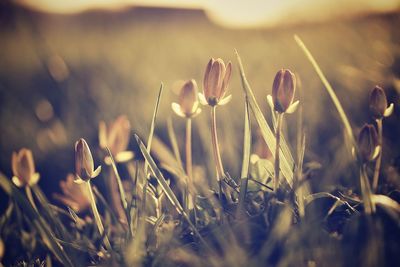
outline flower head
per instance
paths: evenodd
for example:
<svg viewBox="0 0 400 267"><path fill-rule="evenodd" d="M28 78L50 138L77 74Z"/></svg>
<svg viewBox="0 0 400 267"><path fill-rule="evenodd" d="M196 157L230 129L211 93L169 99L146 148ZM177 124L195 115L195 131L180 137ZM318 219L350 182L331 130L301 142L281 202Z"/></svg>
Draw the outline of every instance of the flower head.
<svg viewBox="0 0 400 267"><path fill-rule="evenodd" d="M296 78L294 74L290 70L286 69L282 69L278 71L275 77L272 88L272 99L275 110L280 113L290 113L294 112L294 111L297 106L299 102L297 101L293 103L296 85Z"/></svg>
<svg viewBox="0 0 400 267"><path fill-rule="evenodd" d="M365 124L362 128L359 134L358 139L358 144L359 154L363 162L368 162L374 160L379 153L380 149L380 148L378 144L378 135L376 130L374 126L370 124Z"/></svg>
<svg viewBox="0 0 400 267"><path fill-rule="evenodd" d="M109 148L112 154L117 162L124 162L129 160L133 158L133 152L129 151L126 151L129 143L130 137L131 126L129 121L125 115L121 115L107 128L106 122L102 121L99 124L99 139L100 147L104 149Z"/></svg>
<svg viewBox="0 0 400 267"><path fill-rule="evenodd" d="M31 186L37 183L39 179L39 174L35 172L34 162L31 150L23 148L17 152L12 152L12 166L13 176L12 180L15 185L19 187L27 186Z"/></svg>
<svg viewBox="0 0 400 267"><path fill-rule="evenodd" d="M204 105L216 106L217 105L223 105L227 103L231 100L231 95L224 98L232 72L232 65L230 61L226 66L223 60L219 58L217 59L211 58L207 65L204 78L203 89L203 94L199 94L200 102Z"/></svg>
<svg viewBox="0 0 400 267"><path fill-rule="evenodd" d="M101 166L99 166L95 171L94 168L94 164L92 155L89 147L85 140L82 138L76 142L75 147L75 169L77 178L76 182L81 183L79 182L87 181L98 176L101 170Z"/></svg>
<svg viewBox="0 0 400 267"><path fill-rule="evenodd" d="M70 207L76 212L81 212L85 210L89 207L90 203L88 188L82 184L78 184L74 182L74 176L70 173L65 180L60 181L60 187L63 194L54 194L53 196L64 204Z"/></svg>
<svg viewBox="0 0 400 267"><path fill-rule="evenodd" d="M198 89L197 84L195 80L191 79L186 82L185 83L181 89L179 96L179 98L178 103L172 103L172 108L177 115L183 117L190 118L198 115L201 111L199 107L198 96Z"/></svg>
<svg viewBox="0 0 400 267"><path fill-rule="evenodd" d="M369 101L369 108L372 115L375 119L382 119L383 117L387 117L391 115L393 111L393 104L392 102L388 108L388 105L386 95L384 91L381 87L377 86L375 86L375 88L371 91Z"/></svg>

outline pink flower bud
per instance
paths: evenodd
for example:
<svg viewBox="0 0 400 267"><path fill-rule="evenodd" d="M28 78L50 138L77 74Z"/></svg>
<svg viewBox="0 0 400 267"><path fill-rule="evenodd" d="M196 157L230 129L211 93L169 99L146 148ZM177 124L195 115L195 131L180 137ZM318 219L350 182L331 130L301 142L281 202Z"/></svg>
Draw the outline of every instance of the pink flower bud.
<svg viewBox="0 0 400 267"><path fill-rule="evenodd" d="M75 147L75 168L76 174L80 179L84 181L88 181L90 179L94 178L100 173L101 167L100 167L95 170L94 169L94 164L92 155L89 147L85 140L82 138L76 142Z"/></svg>
<svg viewBox="0 0 400 267"><path fill-rule="evenodd" d="M204 79L203 89L203 93L206 100L209 105L213 106L217 105L219 101L223 98L226 92L231 75L232 69L232 65L230 61L225 67L223 60L219 58L215 60L215 59L211 58L206 68Z"/></svg>
<svg viewBox="0 0 400 267"><path fill-rule="evenodd" d="M292 103L294 98L296 83L296 79L294 74L290 70L286 69L281 69L276 75L273 83L272 92L272 97L275 110L280 113L284 113L288 109Z"/></svg>
<svg viewBox="0 0 400 267"><path fill-rule="evenodd" d="M388 105L386 95L384 91L381 87L377 86L375 86L375 87L371 92L369 100L369 108L372 115L375 119L379 119L383 118Z"/></svg>
<svg viewBox="0 0 400 267"><path fill-rule="evenodd" d="M14 175L13 182L19 187L36 184L39 179L39 175L35 171L33 156L31 150L23 148L18 152L13 152L12 157L12 170Z"/></svg>

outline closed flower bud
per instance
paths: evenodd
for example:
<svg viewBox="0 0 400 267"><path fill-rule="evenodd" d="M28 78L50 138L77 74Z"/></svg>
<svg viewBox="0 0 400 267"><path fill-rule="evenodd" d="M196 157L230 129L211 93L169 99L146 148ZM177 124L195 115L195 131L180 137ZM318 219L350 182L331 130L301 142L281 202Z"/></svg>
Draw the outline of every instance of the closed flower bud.
<svg viewBox="0 0 400 267"><path fill-rule="evenodd" d="M128 119L125 115L120 115L108 128L104 121L101 121L99 125L99 139L100 147L104 149L109 148L112 154L117 162L124 162L129 160L133 158L134 154L130 151L125 151L128 147L130 138L131 127L130 123ZM107 158L107 162L111 160Z"/></svg>
<svg viewBox="0 0 400 267"><path fill-rule="evenodd" d="M374 160L379 153L378 139L378 135L376 130L374 126L370 124L365 124L362 128L359 134L358 139L358 144L359 154L363 162L368 162Z"/></svg>
<svg viewBox="0 0 400 267"><path fill-rule="evenodd" d="M211 58L206 68L204 79L203 90L203 95L200 96L200 100L202 104L207 104L211 106L219 105L223 105L229 102L231 98L231 96L224 98L232 72L232 65L230 61L226 66L221 58L215 59Z"/></svg>
<svg viewBox="0 0 400 267"><path fill-rule="evenodd" d="M388 108L388 105L386 95L384 91L381 87L377 86L375 86L375 87L371 92L369 100L369 108L372 116L376 119L381 119L384 117L390 116L393 110L393 104L391 104Z"/></svg>
<svg viewBox="0 0 400 267"><path fill-rule="evenodd" d="M296 83L296 79L294 74L290 70L286 69L281 69L276 75L273 83L272 92L272 98L275 110L280 113L285 113L289 108L292 104L294 98Z"/></svg>
<svg viewBox="0 0 400 267"><path fill-rule="evenodd" d="M19 187L26 186L31 186L37 183L39 179L39 174L35 172L35 168L32 153L30 149L23 148L18 152L13 152L12 157L12 169L14 177L12 179L13 183Z"/></svg>
<svg viewBox="0 0 400 267"><path fill-rule="evenodd" d="M191 79L186 82L185 83L181 89L179 96L179 98L178 103L172 103L172 108L176 114L182 117L186 117L189 118L193 117L197 115L202 111L199 107L198 96L198 89L197 84L195 80Z"/></svg>
<svg viewBox="0 0 400 267"><path fill-rule="evenodd" d="M95 171L94 168L94 164L92 155L88 145L85 140L82 138L76 142L75 147L75 167L76 175L78 178L76 181L79 183L83 181L87 181L98 176L101 170L101 166L99 166Z"/></svg>

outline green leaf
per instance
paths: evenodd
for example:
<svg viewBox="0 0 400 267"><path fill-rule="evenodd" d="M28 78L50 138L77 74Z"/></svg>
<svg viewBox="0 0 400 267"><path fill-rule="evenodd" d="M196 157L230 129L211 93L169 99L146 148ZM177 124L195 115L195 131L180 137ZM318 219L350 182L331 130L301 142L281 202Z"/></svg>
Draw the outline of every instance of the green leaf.
<svg viewBox="0 0 400 267"><path fill-rule="evenodd" d="M261 130L261 133L270 151L275 151L275 147L276 143L275 136L273 132L270 128L260 108L257 103L254 95L252 91L245 75L244 70L241 59L237 51L236 50L236 54L239 66L239 70L242 82L242 86L245 93L248 98L249 104L255 118ZM286 179L289 185L292 186L293 180L293 175L294 161L292 156L290 153L286 143L282 140L280 148L281 169L283 175Z"/></svg>
<svg viewBox="0 0 400 267"><path fill-rule="evenodd" d="M156 164L144 145L143 143L137 135L135 135L136 140L143 155L150 169L154 176L157 180L160 186L171 203L182 216L183 216L199 239L205 246L207 248L209 248L208 245L202 237L195 226L193 224L172 190L169 186L162 173L158 168Z"/></svg>
<svg viewBox="0 0 400 267"><path fill-rule="evenodd" d="M106 149L108 153L111 160L111 165L115 175L119 189L120 196L121 202L122 204L127 217L129 216L128 213L128 206L121 178L117 169L114 159L110 150L107 146Z"/></svg>
<svg viewBox="0 0 400 267"><path fill-rule="evenodd" d="M29 202L25 197L10 181L7 177L0 173L0 187L11 197L15 199L24 212L26 216L30 218L34 226L40 234L44 243L48 248L63 265L68 266L75 266L64 250L61 244L57 241L55 236L50 227L43 219L34 209Z"/></svg>

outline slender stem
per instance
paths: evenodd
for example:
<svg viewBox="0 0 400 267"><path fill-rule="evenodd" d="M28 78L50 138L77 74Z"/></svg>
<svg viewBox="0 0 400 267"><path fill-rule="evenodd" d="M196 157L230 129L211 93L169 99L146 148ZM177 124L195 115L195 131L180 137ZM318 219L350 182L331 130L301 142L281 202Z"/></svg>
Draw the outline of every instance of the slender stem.
<svg viewBox="0 0 400 267"><path fill-rule="evenodd" d="M29 186L26 186L25 189L27 197L30 203L35 210L38 211L37 207L34 201L31 189Z"/></svg>
<svg viewBox="0 0 400 267"><path fill-rule="evenodd" d="M193 179L192 172L192 154L191 149L192 145L191 130L191 118L187 118L186 121L186 144L185 148L186 158L186 171L188 176L189 186L189 187L192 186Z"/></svg>
<svg viewBox="0 0 400 267"><path fill-rule="evenodd" d="M375 212L375 206L371 198L372 194L368 177L366 167L366 163L363 163L360 168L360 183L361 187L362 197L363 200L365 213L369 215Z"/></svg>
<svg viewBox="0 0 400 267"><path fill-rule="evenodd" d="M372 185L373 192L376 192L377 190L379 177L380 167L381 169L382 154L382 139L383 134L382 119L378 119L376 120L378 131L378 145L381 146L381 148L378 156L375 163L375 167L373 179L373 187Z"/></svg>
<svg viewBox="0 0 400 267"><path fill-rule="evenodd" d="M90 199L91 207L100 235L103 235L104 233L104 226L103 226L101 218L97 208L93 192L90 184L90 180L85 183L87 186L89 194ZM111 250L111 246L109 241L107 235L105 235L104 240L104 242L107 248Z"/></svg>
<svg viewBox="0 0 400 267"><path fill-rule="evenodd" d="M282 121L283 113L278 113L277 118L277 125L275 135L276 138L275 155L274 173L275 173L274 181L273 186L274 184L274 190L275 192L278 188L279 186L279 182L280 164L280 160L279 155L280 145L281 125Z"/></svg>
<svg viewBox="0 0 400 267"><path fill-rule="evenodd" d="M194 213L195 221L195 225L197 225L197 220L195 192L193 192L194 187L193 180L192 158L192 123L191 118L187 118L186 123L186 147L185 145L186 153L186 169L188 177L188 188L187 192L188 196L188 201L191 201L192 203ZM190 207L190 204L186 206Z"/></svg>
<svg viewBox="0 0 400 267"><path fill-rule="evenodd" d="M212 121L211 122L211 132L213 149L215 162L216 162L217 175L217 179L219 184L219 196L221 200L222 198L222 179L224 175L224 171L220 154L218 143L217 131L216 122L216 106L213 106L211 110L211 117Z"/></svg>

